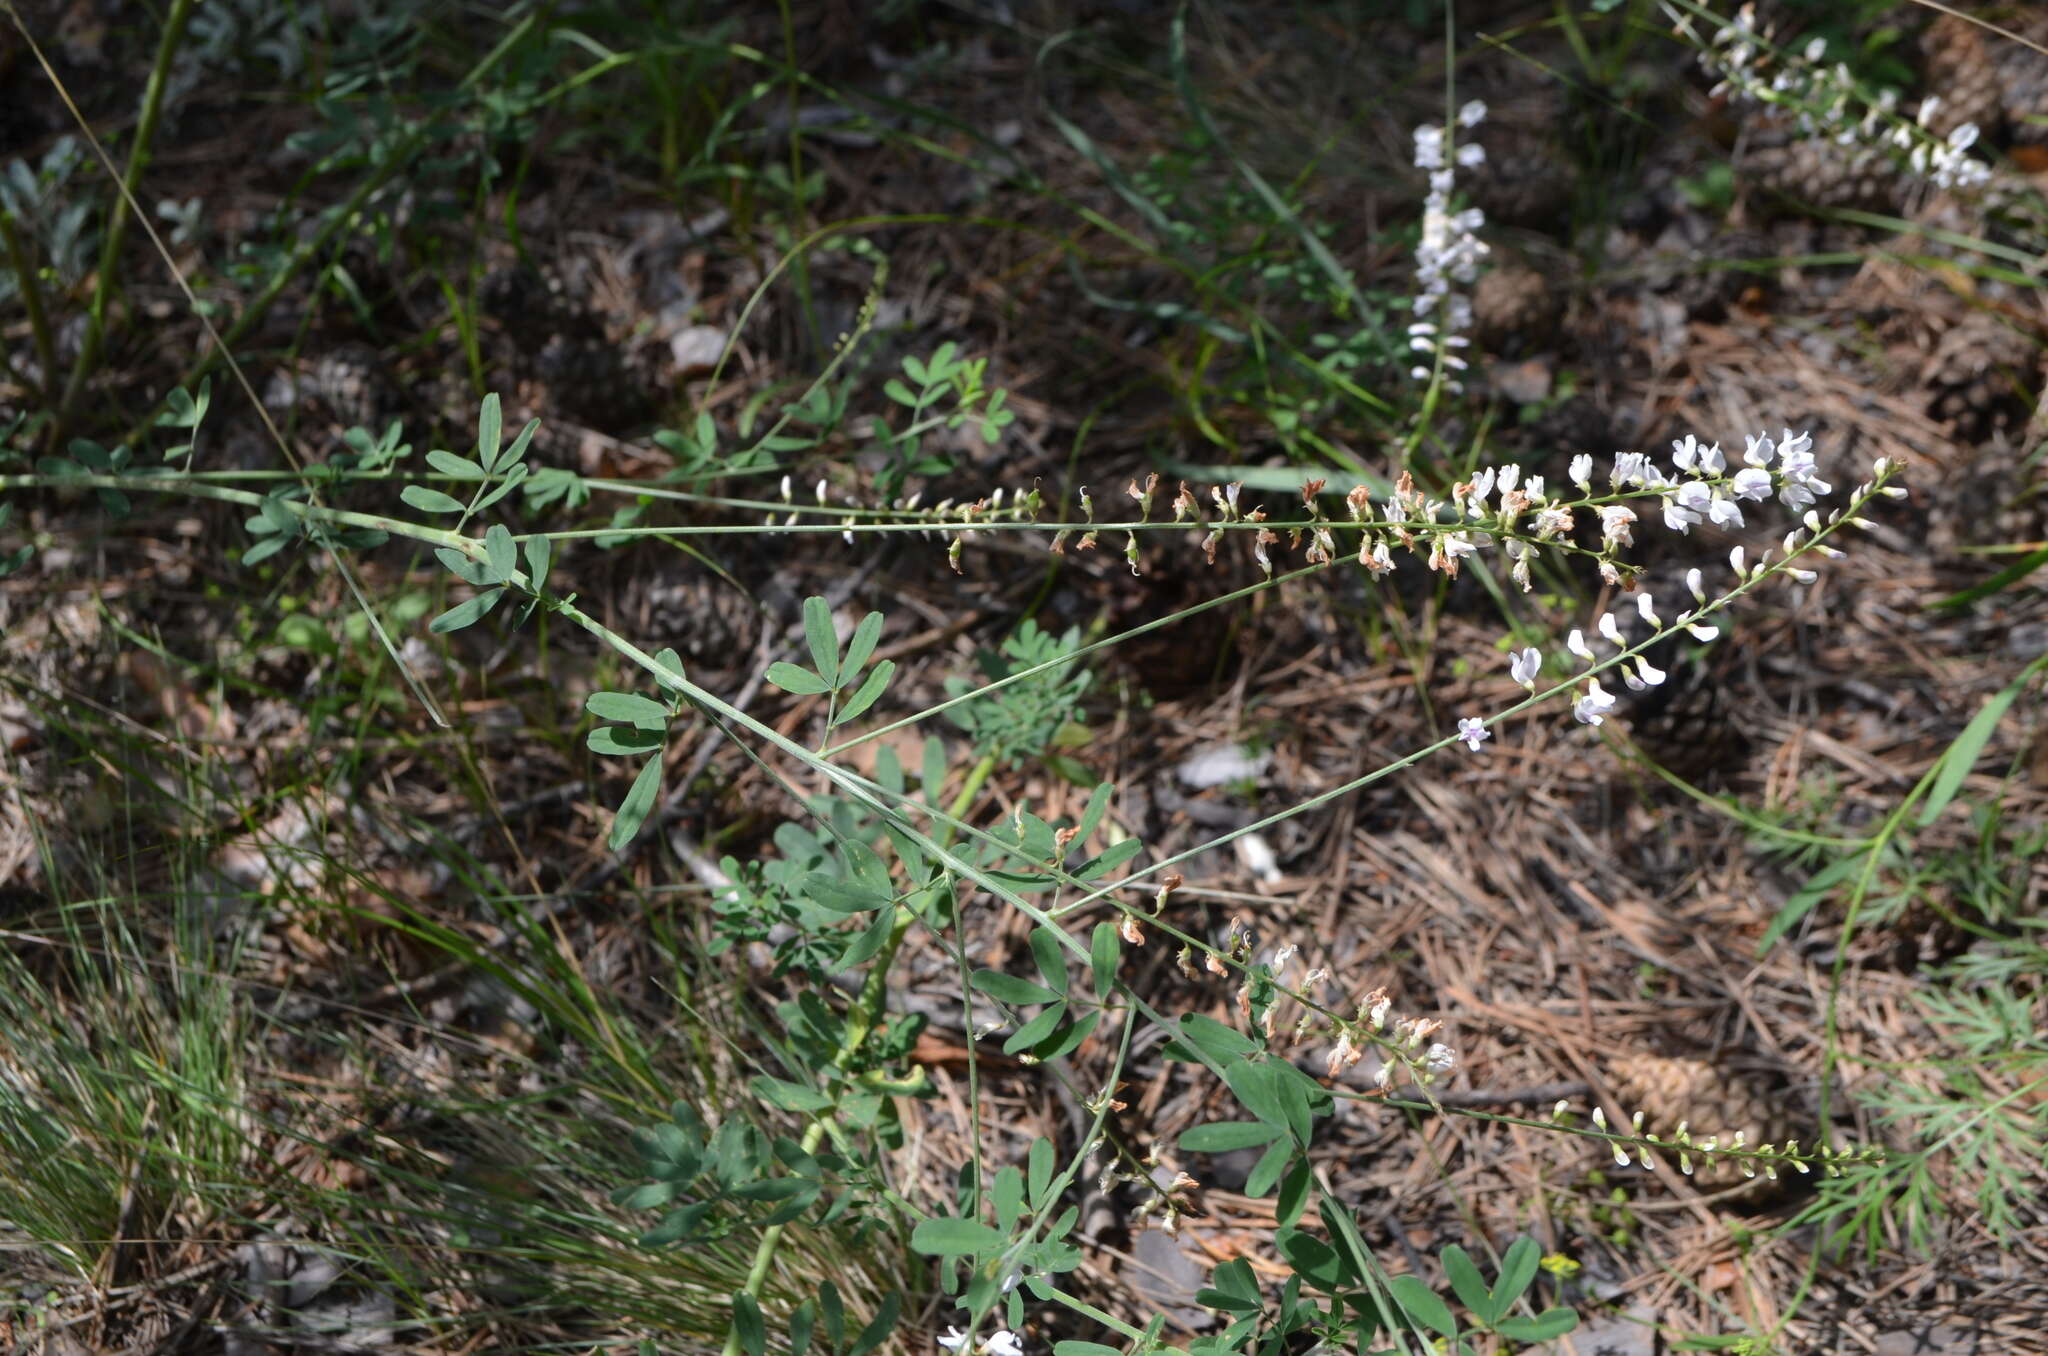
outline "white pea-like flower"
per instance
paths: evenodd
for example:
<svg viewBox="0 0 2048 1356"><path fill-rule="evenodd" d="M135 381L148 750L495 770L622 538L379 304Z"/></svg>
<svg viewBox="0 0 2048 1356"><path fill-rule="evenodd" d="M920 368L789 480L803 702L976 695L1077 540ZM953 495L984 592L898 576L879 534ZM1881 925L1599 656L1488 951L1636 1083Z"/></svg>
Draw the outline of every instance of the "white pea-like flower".
<svg viewBox="0 0 2048 1356"><path fill-rule="evenodd" d="M1702 572L1697 566L1688 570L1685 578L1688 590L1696 600L1702 603L1706 601Z"/></svg>
<svg viewBox="0 0 2048 1356"><path fill-rule="evenodd" d="M1510 656L1511 676L1515 682L1527 689L1534 691L1535 681L1541 672L1542 658L1540 650L1532 646Z"/></svg>
<svg viewBox="0 0 2048 1356"><path fill-rule="evenodd" d="M1464 742L1470 751L1478 752L1484 742L1492 737L1490 731L1486 729L1482 718L1461 718L1458 723L1458 739Z"/></svg>
<svg viewBox="0 0 2048 1356"><path fill-rule="evenodd" d="M1568 469L1568 479L1583 492L1590 492L1590 483L1593 461L1591 454L1581 453L1573 456Z"/></svg>
<svg viewBox="0 0 2048 1356"><path fill-rule="evenodd" d="M1021 1340L1016 1334L1006 1330L1000 1330L987 1338L980 1349L988 1356L1022 1356L1023 1348Z"/></svg>
<svg viewBox="0 0 2048 1356"><path fill-rule="evenodd" d="M963 1333L955 1326L949 1325L947 1333L938 1337L937 1342L946 1351L959 1352L964 1349L968 1340L967 1334Z"/></svg>
<svg viewBox="0 0 2048 1356"><path fill-rule="evenodd" d="M1599 510L1604 541L1611 546L1622 547L1632 545L1632 528L1637 518L1636 513L1625 504L1603 505Z"/></svg>
<svg viewBox="0 0 2048 1356"><path fill-rule="evenodd" d="M1662 684L1668 676L1666 672L1653 666L1645 656L1639 655L1633 659L1636 674L1645 685L1654 687Z"/></svg>
<svg viewBox="0 0 2048 1356"><path fill-rule="evenodd" d="M1596 625L1603 638L1618 647L1626 647L1626 642L1613 615L1602 613Z"/></svg>
<svg viewBox="0 0 2048 1356"><path fill-rule="evenodd" d="M1578 699L1573 708L1574 718L1582 723L1597 726L1603 723L1605 717L1615 706L1617 698L1605 691L1596 679L1589 681L1587 692Z"/></svg>
<svg viewBox="0 0 2048 1356"><path fill-rule="evenodd" d="M1440 1075L1451 1070L1456 1064L1456 1052L1442 1043L1432 1043L1424 1054L1423 1062L1425 1070L1431 1075Z"/></svg>
<svg viewBox="0 0 2048 1356"><path fill-rule="evenodd" d="M1759 467L1753 466L1736 471L1729 489L1735 498L1762 501L1768 498L1772 491L1773 479L1770 472Z"/></svg>
<svg viewBox="0 0 2048 1356"><path fill-rule="evenodd" d="M1477 99L1466 102L1458 111L1457 120L1460 126L1469 129L1478 126L1487 116L1487 104Z"/></svg>

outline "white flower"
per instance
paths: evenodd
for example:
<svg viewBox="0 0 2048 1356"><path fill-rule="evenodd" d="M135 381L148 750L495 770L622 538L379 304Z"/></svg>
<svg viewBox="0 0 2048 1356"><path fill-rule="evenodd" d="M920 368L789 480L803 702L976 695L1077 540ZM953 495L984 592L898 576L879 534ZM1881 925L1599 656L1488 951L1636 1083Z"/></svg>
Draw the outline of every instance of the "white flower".
<svg viewBox="0 0 2048 1356"><path fill-rule="evenodd" d="M1456 1063L1456 1053L1449 1047L1440 1043L1432 1043L1424 1054L1423 1062L1426 1072L1432 1075L1439 1075L1452 1069Z"/></svg>
<svg viewBox="0 0 2048 1356"><path fill-rule="evenodd" d="M1654 610L1654 595L1645 592L1637 595L1636 602L1637 609L1642 618L1653 627L1661 625L1659 620Z"/></svg>
<svg viewBox="0 0 2048 1356"><path fill-rule="evenodd" d="M1417 168L1434 171L1443 168L1443 129L1430 123L1416 126L1413 135L1415 147L1414 163Z"/></svg>
<svg viewBox="0 0 2048 1356"><path fill-rule="evenodd" d="M1589 682L1587 693L1579 698L1573 709L1573 715L1579 722L1596 726L1603 723L1605 715L1613 709L1616 699L1610 694L1604 691L1596 679Z"/></svg>
<svg viewBox="0 0 2048 1356"><path fill-rule="evenodd" d="M1569 465L1568 479L1583 492L1590 492L1590 480L1593 463L1592 454L1582 453L1573 457Z"/></svg>
<svg viewBox="0 0 2048 1356"><path fill-rule="evenodd" d="M1718 475L1726 468L1726 458L1717 443L1699 450L1699 472L1704 475Z"/></svg>
<svg viewBox="0 0 2048 1356"><path fill-rule="evenodd" d="M1781 460L1780 471L1779 500L1795 513L1813 505L1817 496L1832 493L1832 485L1816 476L1817 464L1811 452L1802 449L1796 452L1786 451Z"/></svg>
<svg viewBox="0 0 2048 1356"><path fill-rule="evenodd" d="M1479 100L1470 100L1458 110L1457 120L1460 126L1469 129L1477 126L1484 120L1488 112L1486 104Z"/></svg>
<svg viewBox="0 0 2048 1356"><path fill-rule="evenodd" d="M1643 484L1649 469L1647 456L1641 453L1625 452L1616 454L1614 466L1610 474L1610 485L1617 487L1624 484Z"/></svg>
<svg viewBox="0 0 2048 1356"><path fill-rule="evenodd" d="M1632 526L1638 516L1626 505L1616 504L1603 506L1599 509L1604 539L1611 546L1622 547L1632 545Z"/></svg>
<svg viewBox="0 0 2048 1356"><path fill-rule="evenodd" d="M1023 1348L1020 1338L1015 1334L1006 1330L999 1330L983 1342L980 1350L988 1356L1022 1356Z"/></svg>
<svg viewBox="0 0 2048 1356"><path fill-rule="evenodd" d="M1511 676L1516 683L1533 691L1536 678L1540 675L1542 662L1541 652L1534 646L1510 655Z"/></svg>
<svg viewBox="0 0 2048 1356"><path fill-rule="evenodd" d="M1513 491L1519 482L1522 468L1518 463L1509 463L1498 470L1498 485L1503 494Z"/></svg>
<svg viewBox="0 0 2048 1356"><path fill-rule="evenodd" d="M1476 474L1471 481L1467 504L1467 515L1475 518L1484 516L1486 501L1493 489L1497 473L1493 467L1487 467Z"/></svg>
<svg viewBox="0 0 2048 1356"><path fill-rule="evenodd" d="M1667 673L1654 667L1645 657L1639 655L1633 660L1637 674L1647 686L1660 686L1667 678Z"/></svg>
<svg viewBox="0 0 2048 1356"><path fill-rule="evenodd" d="M1739 579L1743 577L1745 570L1746 554L1744 548L1739 544L1730 551L1729 560L1731 568Z"/></svg>
<svg viewBox="0 0 2048 1356"><path fill-rule="evenodd" d="M1612 644L1625 648L1626 644L1618 625L1613 615L1604 613L1598 618L1597 627L1602 636Z"/></svg>
<svg viewBox="0 0 2048 1356"><path fill-rule="evenodd" d="M1464 741L1470 751L1477 752L1485 741L1491 738L1491 732L1486 729L1482 718L1461 718L1458 723L1458 731L1457 738Z"/></svg>
<svg viewBox="0 0 2048 1356"><path fill-rule="evenodd" d="M1702 449L1693 434L1688 433L1683 439L1673 440L1674 462L1681 470L1691 471L1695 469L1698 457Z"/></svg>
<svg viewBox="0 0 2048 1356"><path fill-rule="evenodd" d="M968 1340L967 1335L963 1333L955 1326L949 1325L948 1332L937 1339L939 1345L948 1351L959 1352L964 1348Z"/></svg>
<svg viewBox="0 0 2048 1356"><path fill-rule="evenodd" d="M1738 504L1735 500L1726 496L1717 494L1708 503L1707 516L1716 526L1741 528L1746 525Z"/></svg>
<svg viewBox="0 0 2048 1356"><path fill-rule="evenodd" d="M1569 634L1566 643L1567 651L1591 663L1596 657L1585 640L1581 630L1574 628Z"/></svg>
<svg viewBox="0 0 2048 1356"><path fill-rule="evenodd" d="M1735 498L1762 501L1769 497L1773 483L1771 472L1754 466L1739 469L1733 478L1731 489Z"/></svg>
<svg viewBox="0 0 2048 1356"><path fill-rule="evenodd" d="M1775 445L1766 433L1760 433L1753 437L1746 437L1744 459L1749 465L1757 467L1767 466L1774 455Z"/></svg>
<svg viewBox="0 0 2048 1356"><path fill-rule="evenodd" d="M1458 146L1455 155L1456 163L1463 168L1474 168L1484 163L1486 155L1483 145L1473 142Z"/></svg>
<svg viewBox="0 0 2048 1356"><path fill-rule="evenodd" d="M1695 567L1688 570L1686 577L1687 588L1697 602L1706 602L1706 597L1704 590L1702 573L1699 568Z"/></svg>
<svg viewBox="0 0 2048 1356"><path fill-rule="evenodd" d="M1702 514L1684 506L1676 497L1664 499L1662 510L1664 523L1668 529L1684 534L1689 532L1690 525L1701 521ZM1695 485L1699 482L1688 482Z"/></svg>

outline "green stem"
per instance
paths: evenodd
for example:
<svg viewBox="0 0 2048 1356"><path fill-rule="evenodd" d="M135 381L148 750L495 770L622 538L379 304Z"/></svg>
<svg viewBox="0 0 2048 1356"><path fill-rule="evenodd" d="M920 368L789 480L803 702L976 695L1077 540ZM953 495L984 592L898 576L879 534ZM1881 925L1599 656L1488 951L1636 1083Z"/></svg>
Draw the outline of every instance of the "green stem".
<svg viewBox="0 0 2048 1356"><path fill-rule="evenodd" d="M97 362L105 333L106 312L117 283L119 256L131 215L129 210L150 154L171 66L196 0L174 0L163 30L147 83L128 163L113 200L103 242L83 340L58 407L59 425L65 422Z"/></svg>
<svg viewBox="0 0 2048 1356"><path fill-rule="evenodd" d="M173 493L189 497L260 508L266 501L265 495L179 476L138 474L114 475L91 474L77 475L20 474L0 476L0 492L21 489L69 488L113 489L129 493ZM374 529L436 546L453 548L474 559L484 559L480 541L456 531L425 526L413 521L292 501L284 502L302 521Z"/></svg>
<svg viewBox="0 0 2048 1356"><path fill-rule="evenodd" d="M17 230L13 212L0 212L0 243L4 243L9 263L17 278L21 297L31 327L41 371L39 384L46 404L54 387L57 357L55 344L42 303L41 290L36 280L32 260Z"/></svg>

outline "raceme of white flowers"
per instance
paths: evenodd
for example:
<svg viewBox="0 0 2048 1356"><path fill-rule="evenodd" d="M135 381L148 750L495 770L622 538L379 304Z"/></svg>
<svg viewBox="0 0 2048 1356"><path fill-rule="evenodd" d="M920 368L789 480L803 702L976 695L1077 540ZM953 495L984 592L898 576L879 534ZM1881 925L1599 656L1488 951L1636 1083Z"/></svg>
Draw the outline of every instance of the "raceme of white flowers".
<svg viewBox="0 0 2048 1356"><path fill-rule="evenodd" d="M1639 490L1657 497L1665 528L1685 535L1700 521L1737 529L1746 525L1740 505L1775 497L1813 534L1824 526L1814 504L1834 488L1819 476L1811 435L1784 429L1776 440L1765 431L1746 438L1740 466L1732 471L1720 444L1706 445L1690 434L1672 443L1674 474L1668 473L1646 453L1617 452L1606 479L1611 490ZM1531 514L1539 541L1546 541L1572 528L1574 507L1593 509L1601 524L1600 572L1611 585L1626 583L1614 554L1632 543L1637 513L1625 503L1563 505L1546 499L1540 477L1521 478L1518 467L1485 470L1452 490L1452 499L1470 519L1493 517L1497 525L1511 527L1522 514ZM1574 719L1598 727L1616 707L1618 697L1590 675L1573 702ZM1702 608L1676 611L1672 622L1702 642L1718 637L1718 628L1694 619L1709 601L1701 572L1695 567L1686 574L1687 590ZM1638 692L1663 684L1668 675L1638 653L1617 668L1625 687ZM1544 664L1543 652L1532 646L1509 652L1509 672L1514 682L1533 693ZM1603 613L1593 629L1618 652L1631 646L1623 628L1632 624L1625 613ZM1491 736L1484 718L1460 717L1455 737L1476 753ZM1458 560L1491 537L1466 533L1466 551L1432 549L1430 566L1455 574ZM1589 497L1594 493L1594 458L1580 453L1568 464L1567 479ZM1728 557L1739 587L1768 570L1768 552L1752 566L1739 545ZM1527 592L1530 543L1510 538L1502 548L1514 561L1513 576ZM1634 616L1654 631L1663 627L1654 595L1638 591L1631 602ZM1564 644L1570 654L1591 667L1601 660L1583 631L1574 628ZM1376 560L1389 559L1382 549L1361 548L1361 562L1380 574ZM1800 545L1800 528L1795 527L1782 544L1788 557ZM1801 582L1811 582L1813 572L1789 567L1785 570ZM1423 503L1422 516L1433 521L1439 505ZM1880 458L1873 473L1882 479L1892 468ZM1841 554L1823 542L1814 549L1831 557ZM1497 488L1502 494L1497 512L1487 502Z"/></svg>
<svg viewBox="0 0 2048 1356"><path fill-rule="evenodd" d="M1774 51L1769 30L1758 30L1754 4L1748 2L1700 48L1700 64L1719 79L1711 94L1729 94L1745 103L1778 105L1793 112L1800 132L1810 135L1829 134L1839 146L1904 152L1910 170L1944 189L1971 189L1990 181L1990 167L1966 154L1980 134L1973 123L1960 124L1943 140L1926 130L1940 102L1934 95L1923 100L1912 124L1896 117L1897 90L1885 89L1873 97L1858 88L1846 63L1824 64L1826 42L1815 37L1798 53ZM1692 36L1690 14L1676 25L1681 36ZM1766 77L1765 72L1775 61L1777 68Z"/></svg>
<svg viewBox="0 0 2048 1356"><path fill-rule="evenodd" d="M1417 319L1409 326L1410 346L1415 353L1441 359L1444 369L1453 373L1464 370L1468 364L1455 350L1465 347L1472 316L1470 299L1452 285L1472 283L1488 248L1475 234L1484 223L1484 214L1472 206L1453 213L1451 199L1456 167L1473 168L1485 162L1484 148L1476 143L1458 144L1446 160L1446 145L1454 135L1431 123L1414 129L1414 164L1428 173L1430 188L1424 204L1421 235L1416 248L1416 293L1411 306ZM1458 110L1457 125L1468 130L1478 126L1486 116L1485 104L1474 99ZM1426 382L1435 374L1432 364L1419 362L1410 375ZM1450 390L1462 389L1455 376L1445 383Z"/></svg>

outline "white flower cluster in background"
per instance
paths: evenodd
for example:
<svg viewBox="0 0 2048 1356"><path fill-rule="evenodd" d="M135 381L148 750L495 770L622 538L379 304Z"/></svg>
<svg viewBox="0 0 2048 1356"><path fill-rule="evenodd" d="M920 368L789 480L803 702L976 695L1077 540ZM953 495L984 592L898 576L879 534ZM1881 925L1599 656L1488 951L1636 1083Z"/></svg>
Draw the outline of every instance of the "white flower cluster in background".
<svg viewBox="0 0 2048 1356"><path fill-rule="evenodd" d="M1411 305L1416 318L1409 328L1411 350L1432 360L1418 363L1410 373L1417 381L1432 379L1435 359L1440 357L1444 368L1453 373L1464 370L1468 363L1455 351L1466 346L1472 315L1471 299L1453 286L1472 283L1489 248L1475 234L1484 223L1484 214L1472 206L1453 212L1451 202L1456 167L1473 168L1485 162L1484 148L1476 143L1454 145L1455 136L1442 127L1425 123L1414 130L1415 165L1428 173L1430 187L1424 205L1421 235L1416 250L1417 292ZM1485 104L1474 99L1460 108L1455 125L1468 130L1480 125L1487 113ZM1462 387L1454 376L1446 382L1453 391Z"/></svg>
<svg viewBox="0 0 2048 1356"><path fill-rule="evenodd" d="M1901 151L1912 172L1945 189L1973 189L1990 181L1990 167L1966 154L1980 134L1972 122L1956 126L1944 140L1928 129L1940 101L1932 95L1923 100L1913 123L1897 116L1897 90L1886 89L1873 96L1858 87L1846 63L1825 63L1826 42L1814 37L1798 52L1777 50L1768 29L1758 30L1754 3L1747 3L1705 43L1697 43L1690 13L1677 15L1677 34L1696 43L1702 66L1718 80L1709 93L1747 103L1776 105L1793 113L1799 131L1812 136L1828 135L1838 146Z"/></svg>

